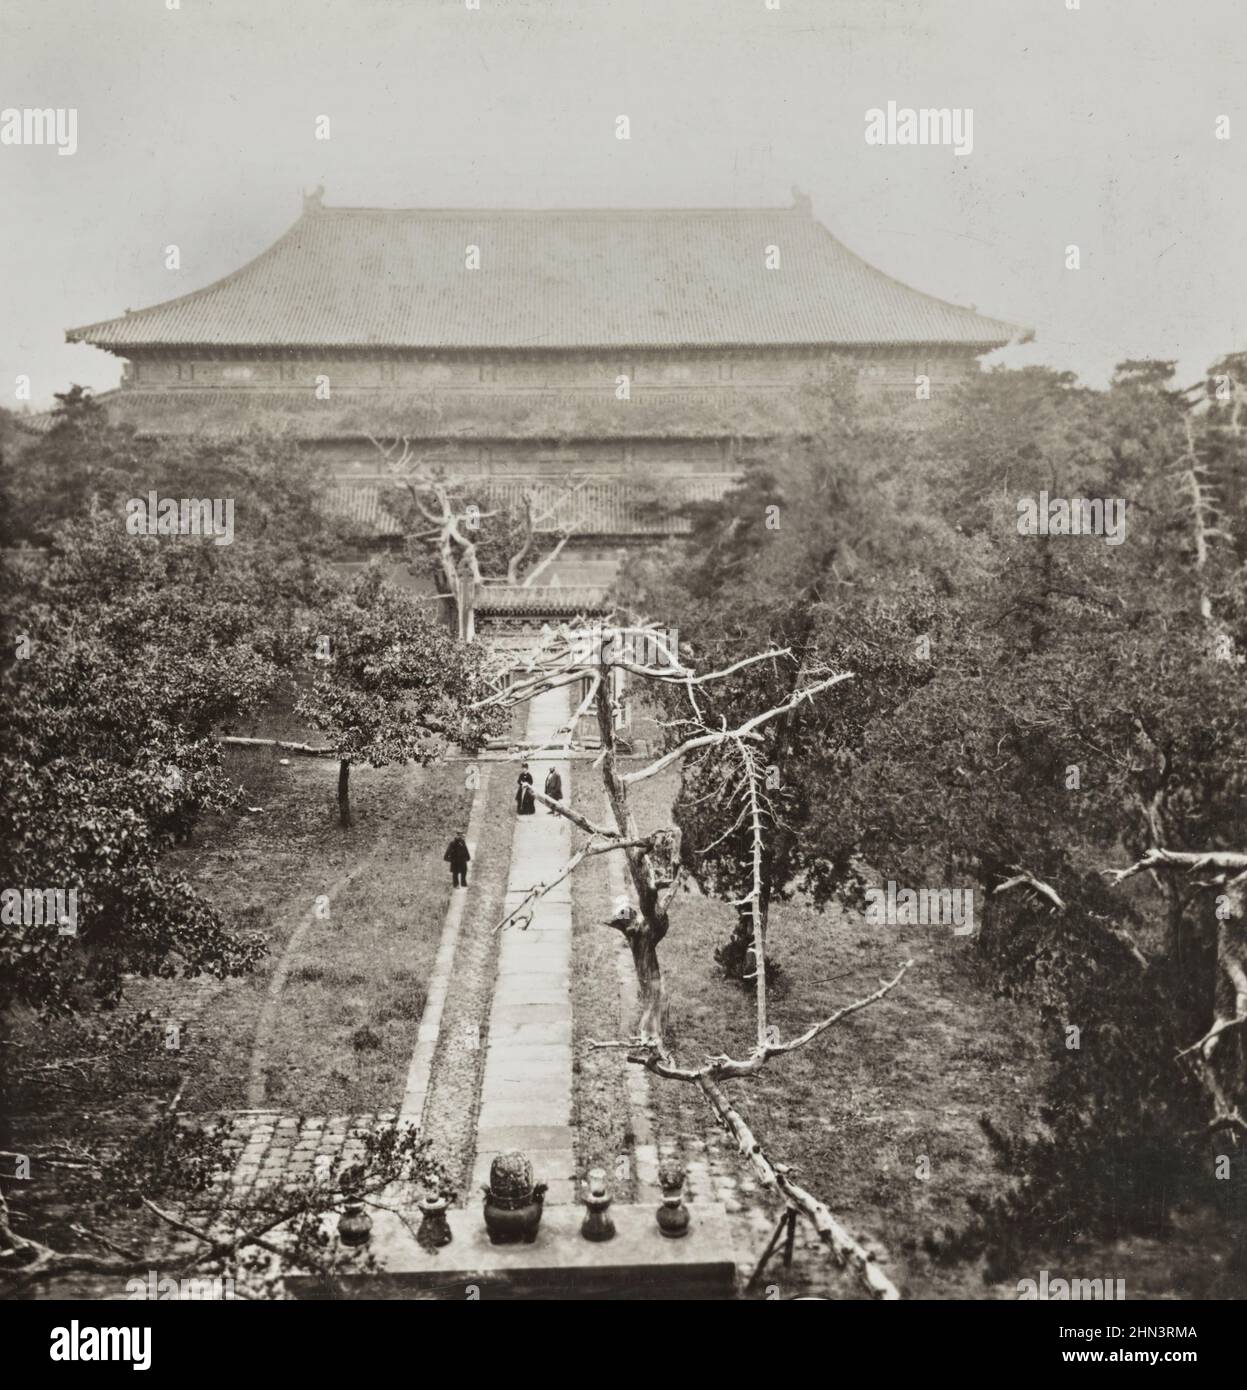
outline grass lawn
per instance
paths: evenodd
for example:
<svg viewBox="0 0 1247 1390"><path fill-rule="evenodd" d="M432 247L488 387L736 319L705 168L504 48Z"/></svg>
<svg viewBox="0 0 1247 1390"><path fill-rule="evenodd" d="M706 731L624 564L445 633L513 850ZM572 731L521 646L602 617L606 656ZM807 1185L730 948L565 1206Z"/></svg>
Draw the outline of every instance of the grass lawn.
<svg viewBox="0 0 1247 1390"><path fill-rule="evenodd" d="M592 856L576 870L572 880L573 922L573 1086L574 1120L578 1140L577 1171L584 1172L597 1165L606 1168L617 1202L633 1201L635 1194L634 1167L617 1164L633 1149L632 1121L623 1072L628 1064L620 1050L589 1051L588 1041L627 1038L635 1027L635 1019L622 1016L617 960L626 950L619 933L601 925L609 915L608 856ZM593 822L609 823L600 777L587 760L571 763L571 805ZM573 830L573 844L583 841L583 831ZM621 868L624 856L615 854Z"/></svg>
<svg viewBox="0 0 1247 1390"><path fill-rule="evenodd" d="M884 1246L905 1294L920 1297L983 1297L976 1270L933 1267L920 1250L923 1237L938 1227L967 1221L969 1194L999 1191L1002 1182L976 1118L984 1111L1008 1126L1034 1123L1043 1071L1035 1022L1026 1011L994 1000L972 982L963 957L974 947L936 928L872 928L848 914L782 904L772 911L768 953L782 971L770 994L770 1018L785 1038L874 989L909 956L916 962L898 990L796 1053L772 1061L758 1077L729 1088L769 1155L796 1168L799 1180L828 1204L852 1230ZM748 1054L755 1029L752 995L722 977L712 952L730 933L732 910L718 902L682 894L673 906L671 930L659 951L671 999L671 1041L681 1061L694 1062L714 1053ZM707 1108L693 1087L655 1080L651 1089L661 1130L681 1136L706 1132ZM771 1275L786 1294L807 1291L853 1297L855 1282L833 1272L821 1252L802 1251L790 1276ZM636 807L641 828L665 822L678 784L673 773L637 786ZM918 1177L924 1155L930 1177Z"/></svg>
<svg viewBox="0 0 1247 1390"><path fill-rule="evenodd" d="M314 915L300 940L264 1038L263 1104L304 1113L352 1112L396 1108L401 1098L450 895L451 878L442 856L453 827L466 826L471 795L465 790L462 764L407 769L386 777L378 793L394 803L337 887L325 916Z"/></svg>
<svg viewBox="0 0 1247 1390"><path fill-rule="evenodd" d="M469 1183L475 1152L476 1121L500 939L494 928L504 914L515 818L513 791L515 771L511 765L502 762L484 765L475 859L469 868L469 885L453 967L453 985L447 997L425 1105L423 1135L430 1140L432 1154L446 1170L462 1204L476 1204L481 1196Z"/></svg>
<svg viewBox="0 0 1247 1390"><path fill-rule="evenodd" d="M284 767L272 750L229 749L228 769L245 789L245 811L204 821L191 844L171 852L164 861L236 923L262 934L270 953L252 975L234 979L136 979L127 983L119 1014L149 1011L162 1024L177 1024L177 1047L167 1048L162 1030L152 1038L153 1055L127 1078L103 1087L88 1061L35 1078L38 1083L5 1090L4 1147L37 1154L71 1135L93 1147L119 1141L145 1123L180 1082L185 1113L275 1107L302 1114L350 1114L397 1108L403 1090L449 894L450 876L441 857L452 826L466 824L469 800L462 763L427 768L353 769L354 828L344 831L336 820L336 761L291 757ZM14 1210L27 1229L56 1232L56 1243L72 1248L82 1243L59 1228L82 1215L62 1206L56 1167L37 1160L32 1182L15 1195ZM68 1025L41 1020L22 1044L54 1057L91 1052L90 1045L65 1046L55 1036ZM320 895L331 895L329 916L304 923ZM259 1065L252 1067L262 1020L268 1041ZM284 958L284 982L270 1000L270 983ZM259 1099L248 1094L253 1071L263 1090ZM100 1293L88 1279L78 1292Z"/></svg>
<svg viewBox="0 0 1247 1390"><path fill-rule="evenodd" d="M291 757L286 767L268 750L228 750L232 772L246 787L246 805L264 809L203 824L193 843L170 854L167 861L231 919L262 933L270 955L251 976L224 981L136 980L126 989L126 1008L146 1009L182 1025L178 1065L186 1078L182 1106L187 1110L278 1108L310 1114L394 1108L401 1096L449 894L450 878L441 857L452 825L465 822L471 794L465 791L462 765L352 770L353 828L343 831L336 820L336 761ZM270 982L281 965L283 980L271 999ZM328 915L317 916L314 905L328 895ZM256 1061L257 1037L262 1037L262 1056Z"/></svg>
<svg viewBox="0 0 1247 1390"><path fill-rule="evenodd" d="M908 957L916 962L897 990L797 1052L771 1061L757 1077L728 1087L770 1157L793 1167L800 1182L825 1201L852 1231L885 1250L903 1297L1016 1299L1016 1280L987 1285L979 1261L956 1265L933 1262L923 1250L924 1238L943 1227L963 1228L971 1218L970 1198L1000 1196L1013 1179L999 1167L978 1123L981 1115L1014 1134L1037 1131L1047 1067L1040 1020L1032 1009L994 997L979 979L973 942L939 928L874 928L855 914L792 903L772 908L767 954L782 970L770 993L769 1018L786 1038L876 988ZM1211 1210L1178 1209L1165 1240L1127 1239L1029 1251L1027 1271L1123 1278L1130 1298L1242 1298L1245 1280L1229 1234ZM712 952L730 933L733 911L716 901L681 894L672 909L672 926L659 952L671 1000L671 1043L680 1061L695 1062L719 1052L742 1056L752 1047L755 1025L753 996L721 976ZM787 1296L862 1297L857 1281L836 1272L813 1238L797 1252L791 1272L773 1262L766 1278ZM718 1132L695 1088L654 1079L651 1090L659 1133L679 1139ZM668 822L678 775L672 772L635 787L634 804L641 830ZM752 1177L742 1160L735 1176Z"/></svg>

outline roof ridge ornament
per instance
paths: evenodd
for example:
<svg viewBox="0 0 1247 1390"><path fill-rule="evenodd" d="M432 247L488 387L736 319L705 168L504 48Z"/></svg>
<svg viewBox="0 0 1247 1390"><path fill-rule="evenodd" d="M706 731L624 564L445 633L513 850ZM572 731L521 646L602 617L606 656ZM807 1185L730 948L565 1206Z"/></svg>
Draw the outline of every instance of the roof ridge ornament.
<svg viewBox="0 0 1247 1390"><path fill-rule="evenodd" d="M303 206L304 215L310 215L320 212L323 208L323 198L325 191L323 183L318 185L311 193L305 191L303 197Z"/></svg>
<svg viewBox="0 0 1247 1390"><path fill-rule="evenodd" d="M813 218L812 197L793 184L791 191L793 200L793 210L806 217Z"/></svg>

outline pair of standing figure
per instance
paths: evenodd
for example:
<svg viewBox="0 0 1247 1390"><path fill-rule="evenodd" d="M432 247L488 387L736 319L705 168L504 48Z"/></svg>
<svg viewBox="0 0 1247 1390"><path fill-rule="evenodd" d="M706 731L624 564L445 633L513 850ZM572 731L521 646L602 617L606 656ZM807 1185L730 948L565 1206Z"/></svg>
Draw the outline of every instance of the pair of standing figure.
<svg viewBox="0 0 1247 1390"><path fill-rule="evenodd" d="M532 789L533 785L533 778L526 761L522 766L517 782L516 797L516 810L518 815L527 815L535 813L535 800ZM545 795L552 800L561 801L563 796L561 777L553 766L547 776L544 786Z"/></svg>

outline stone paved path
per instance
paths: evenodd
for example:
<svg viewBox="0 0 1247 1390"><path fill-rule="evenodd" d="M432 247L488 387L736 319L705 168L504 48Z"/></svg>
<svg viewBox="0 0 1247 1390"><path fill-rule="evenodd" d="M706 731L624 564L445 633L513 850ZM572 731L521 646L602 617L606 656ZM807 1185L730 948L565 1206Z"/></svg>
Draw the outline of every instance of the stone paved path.
<svg viewBox="0 0 1247 1390"><path fill-rule="evenodd" d="M547 1203L569 1202L575 1200L575 1161L572 1122L572 1031L570 981L572 946L571 881L564 880L536 903L526 930L514 923L503 931L489 1023L473 1175L474 1187L487 1183L491 1159L500 1151L518 1147L531 1157L536 1179L548 1183ZM570 823L538 806L536 814L516 819L506 905L510 910L531 886L554 878L570 856ZM538 744L551 740L569 717L568 691L559 689L538 695L528 707L527 743ZM552 764L560 772L565 797L570 797L570 761L535 757L529 761L536 787L541 788Z"/></svg>

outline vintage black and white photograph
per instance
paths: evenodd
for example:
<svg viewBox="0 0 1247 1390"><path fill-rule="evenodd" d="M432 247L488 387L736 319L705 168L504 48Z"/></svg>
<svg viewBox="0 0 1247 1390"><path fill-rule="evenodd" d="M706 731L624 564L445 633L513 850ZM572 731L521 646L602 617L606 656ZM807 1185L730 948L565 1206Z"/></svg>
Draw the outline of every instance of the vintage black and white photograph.
<svg viewBox="0 0 1247 1390"><path fill-rule="evenodd" d="M888 1301L871 1342L932 1327L912 1305L976 1305L961 1327L1008 1326L1014 1354L1042 1364L1200 1361L1199 1308L1247 1296L1247 26L1240 0L12 0L8 0L0 13L0 559L5 591L0 666L0 1301L42 1360L183 1371L285 1302L317 1305L317 1336L357 1348L405 1301ZM177 1316L190 1341L160 1345L161 1303L247 1304ZM1060 1304L1007 1321L997 1302ZM276 1331L256 1365L282 1366Z"/></svg>

